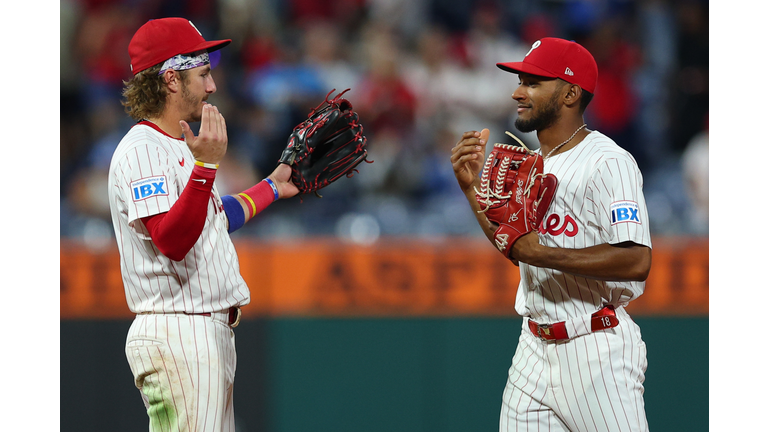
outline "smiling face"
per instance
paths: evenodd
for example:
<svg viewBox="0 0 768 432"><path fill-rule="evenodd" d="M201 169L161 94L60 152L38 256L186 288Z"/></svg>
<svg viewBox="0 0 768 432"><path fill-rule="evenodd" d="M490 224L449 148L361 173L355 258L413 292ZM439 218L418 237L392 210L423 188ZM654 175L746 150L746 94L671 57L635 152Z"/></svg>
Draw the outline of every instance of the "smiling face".
<svg viewBox="0 0 768 432"><path fill-rule="evenodd" d="M515 127L522 132L540 131L553 125L560 117L560 111L562 107L560 103L560 98L567 83L556 78L549 78L523 73L519 74L520 83L512 96L518 103L517 113L518 117L515 123Z"/></svg>
<svg viewBox="0 0 768 432"><path fill-rule="evenodd" d="M204 65L185 71L186 73L182 75L181 84L181 110L184 116L184 120L191 122L196 122L201 120L202 116L202 111L208 97L216 91L216 86L211 73L211 69L210 65Z"/></svg>

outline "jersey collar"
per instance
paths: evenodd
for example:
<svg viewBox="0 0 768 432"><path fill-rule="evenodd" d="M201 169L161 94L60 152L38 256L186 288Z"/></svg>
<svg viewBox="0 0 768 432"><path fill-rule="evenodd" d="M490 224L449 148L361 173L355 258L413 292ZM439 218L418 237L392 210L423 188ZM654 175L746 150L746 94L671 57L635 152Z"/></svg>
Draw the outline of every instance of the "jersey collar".
<svg viewBox="0 0 768 432"><path fill-rule="evenodd" d="M168 134L157 126L157 125L152 122L145 119L140 121L134 126L134 127L138 125L144 125L150 127L154 129L160 133L170 138L175 139L180 141L184 141L184 139L182 138L177 138L172 136Z"/></svg>

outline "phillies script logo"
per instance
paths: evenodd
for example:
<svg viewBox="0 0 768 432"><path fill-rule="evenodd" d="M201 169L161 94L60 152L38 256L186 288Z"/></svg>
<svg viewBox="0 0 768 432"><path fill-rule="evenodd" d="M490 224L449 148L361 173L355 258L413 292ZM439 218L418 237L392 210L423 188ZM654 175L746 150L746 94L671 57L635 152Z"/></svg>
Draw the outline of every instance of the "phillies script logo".
<svg viewBox="0 0 768 432"><path fill-rule="evenodd" d="M567 237L572 237L578 234L578 227L575 221L571 216L567 215L566 214L561 223L561 217L556 214L551 214L546 220L546 221L539 226L539 233L543 234L547 233L556 236L564 233Z"/></svg>

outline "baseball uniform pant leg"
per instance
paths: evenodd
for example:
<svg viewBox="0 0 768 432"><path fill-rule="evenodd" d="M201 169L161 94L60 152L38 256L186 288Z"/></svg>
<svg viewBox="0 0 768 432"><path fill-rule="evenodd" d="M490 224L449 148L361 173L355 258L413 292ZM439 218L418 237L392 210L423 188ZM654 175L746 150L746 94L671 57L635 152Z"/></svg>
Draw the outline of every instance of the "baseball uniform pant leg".
<svg viewBox="0 0 768 432"><path fill-rule="evenodd" d="M149 428L150 432L203 431L234 431L233 385L236 362L234 332L227 324L210 317L175 314L147 314L137 316L130 328L126 343L126 355L137 387L140 391L150 420Z"/></svg>
<svg viewBox="0 0 768 432"><path fill-rule="evenodd" d="M550 363L553 367L553 384L556 408L571 430L575 432L648 432L643 399L645 372L647 364L645 344L642 340L640 330L623 308L618 308L619 326L599 331L564 342L548 344Z"/></svg>
<svg viewBox="0 0 768 432"><path fill-rule="evenodd" d="M550 370L546 360L545 346L522 332L510 369L507 382L503 394L499 428L500 432L564 432L569 431L563 421L550 406L552 390L549 386Z"/></svg>

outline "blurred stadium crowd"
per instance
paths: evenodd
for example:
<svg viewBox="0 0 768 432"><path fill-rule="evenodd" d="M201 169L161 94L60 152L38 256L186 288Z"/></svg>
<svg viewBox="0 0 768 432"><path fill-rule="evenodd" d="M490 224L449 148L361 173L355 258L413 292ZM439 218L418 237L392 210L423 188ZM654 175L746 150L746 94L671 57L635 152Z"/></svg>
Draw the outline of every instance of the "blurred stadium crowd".
<svg viewBox="0 0 768 432"><path fill-rule="evenodd" d="M385 235L433 238L482 235L453 177L449 152L463 131L490 128L492 142L511 142L504 132L511 131L533 148L539 148L535 134L520 134L514 127L515 103L511 98L518 76L500 71L494 63L521 60L535 40L548 35L575 40L591 50L599 65L597 93L586 114L588 128L606 133L634 155L643 173L653 235L708 235L708 2L697 0L206 0L61 0L61 130L61 237L81 239L96 248L112 245L106 176L112 152L132 123L119 104L122 81L130 78L127 45L134 31L148 19L170 16L188 17L207 39L232 38L213 74L219 91L208 100L219 107L228 122L229 150L216 183L222 194L241 192L272 171L291 131L332 89L343 90L362 118L373 164L361 164L358 174L321 191L322 199L312 195L275 203L234 236L268 239L336 236L365 244Z"/></svg>

